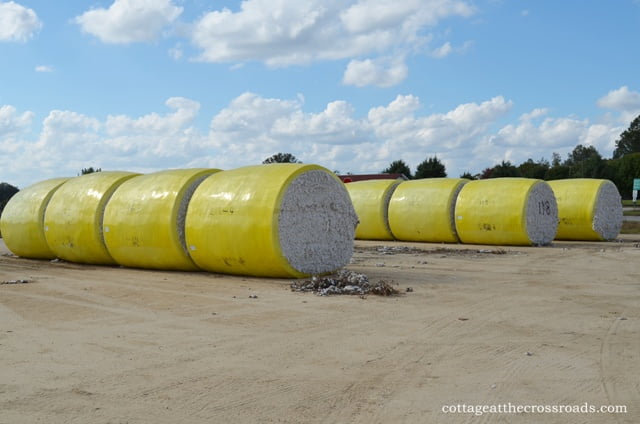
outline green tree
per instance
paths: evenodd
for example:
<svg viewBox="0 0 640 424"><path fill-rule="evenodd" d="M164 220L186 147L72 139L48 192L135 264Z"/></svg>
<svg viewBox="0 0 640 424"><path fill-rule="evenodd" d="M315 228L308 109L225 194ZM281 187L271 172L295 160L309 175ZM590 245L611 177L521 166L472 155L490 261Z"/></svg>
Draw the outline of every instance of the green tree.
<svg viewBox="0 0 640 424"><path fill-rule="evenodd" d="M594 146L584 146L579 143L569 155L563 165L569 166L569 174L571 178L600 178L604 167L604 160Z"/></svg>
<svg viewBox="0 0 640 424"><path fill-rule="evenodd" d="M640 178L640 153L630 153L623 156L619 161L617 180L617 184L616 184L621 195L626 198L630 198L632 194L633 179Z"/></svg>
<svg viewBox="0 0 640 424"><path fill-rule="evenodd" d="M297 159L293 154L289 153L277 153L266 159L262 162L263 164L282 163L303 163Z"/></svg>
<svg viewBox="0 0 640 424"><path fill-rule="evenodd" d="M601 173L600 178L611 180L618 188L620 190L619 170L621 159L603 159L603 165Z"/></svg>
<svg viewBox="0 0 640 424"><path fill-rule="evenodd" d="M82 169L80 174L78 175L83 175L92 173L96 172L100 172L102 171L101 168L96 168L91 167L87 168L84 168Z"/></svg>
<svg viewBox="0 0 640 424"><path fill-rule="evenodd" d="M516 177L520 176L517 168L509 161L503 161L499 164L494 166L491 170L489 178L510 177Z"/></svg>
<svg viewBox="0 0 640 424"><path fill-rule="evenodd" d="M528 160L522 163L517 167L519 175L526 178L540 179L544 179L547 172L550 168L550 165L548 161L544 159L540 159L539 161L535 162L530 158Z"/></svg>
<svg viewBox="0 0 640 424"><path fill-rule="evenodd" d="M18 188L12 185L5 182L1 182L0 185L0 217L4 209L4 208L12 196L16 194L19 190Z"/></svg>
<svg viewBox="0 0 640 424"><path fill-rule="evenodd" d="M408 165L402 160L395 160L386 168L381 172L388 174L404 174L407 178L412 179L412 175L411 171Z"/></svg>
<svg viewBox="0 0 640 424"><path fill-rule="evenodd" d="M437 157L438 156L433 156L426 159L421 163L417 166L414 178L418 179L425 178L431 178L446 177L447 175L445 166L441 162Z"/></svg>
<svg viewBox="0 0 640 424"><path fill-rule="evenodd" d="M472 175L469 171L465 171L464 173L460 175L460 179L461 178L472 180L478 179L477 178L477 176Z"/></svg>
<svg viewBox="0 0 640 424"><path fill-rule="evenodd" d="M563 164L560 154L556 152L552 152L552 158L551 165L545 174L544 179L546 180L550 180L565 179L570 178L570 169L568 165Z"/></svg>
<svg viewBox="0 0 640 424"><path fill-rule="evenodd" d="M640 115L631 122L631 123L628 129L621 133L620 138L616 142L616 147L613 154L613 158L620 158L628 154L640 152Z"/></svg>
<svg viewBox="0 0 640 424"><path fill-rule="evenodd" d="M492 178L493 168L494 167L488 167L481 171L477 178L478 179L482 180L483 179L487 179Z"/></svg>
<svg viewBox="0 0 640 424"><path fill-rule="evenodd" d="M558 164L549 168L544 177L545 180L552 180L565 179L570 178L570 167L566 165L562 164Z"/></svg>

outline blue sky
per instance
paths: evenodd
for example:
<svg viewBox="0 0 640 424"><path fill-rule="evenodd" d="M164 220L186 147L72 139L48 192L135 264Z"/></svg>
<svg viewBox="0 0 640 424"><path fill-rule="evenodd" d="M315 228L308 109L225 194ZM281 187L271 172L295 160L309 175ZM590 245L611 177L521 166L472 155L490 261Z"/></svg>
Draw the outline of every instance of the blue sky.
<svg viewBox="0 0 640 424"><path fill-rule="evenodd" d="M403 159L413 169L426 158L436 154L446 165L449 176L457 177L464 171L476 173L503 160L550 159L554 151L565 157L577 144L594 145L604 157L610 157L619 135L640 112L640 56L636 53L640 30L640 0L541 0L306 0L207 1L203 0L100 0L94 1L0 0L0 180L22 187L50 177L73 176L87 166L143 172L186 167L213 167L226 169L255 164L276 153L289 151L305 163L317 163L335 171L359 173L379 172L394 160Z"/></svg>

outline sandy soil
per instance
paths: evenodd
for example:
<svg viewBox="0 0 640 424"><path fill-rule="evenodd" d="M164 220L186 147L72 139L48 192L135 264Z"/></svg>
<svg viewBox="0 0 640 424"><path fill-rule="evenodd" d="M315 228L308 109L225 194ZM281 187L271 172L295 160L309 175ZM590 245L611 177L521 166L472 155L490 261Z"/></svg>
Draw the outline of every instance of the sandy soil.
<svg viewBox="0 0 640 424"><path fill-rule="evenodd" d="M441 245L358 241L350 269L367 274L371 280L393 280L404 294L397 297L320 296L290 291L288 280L234 277L205 273L163 272L36 261L12 257L0 241L0 283L25 278L26 284L0 284L0 423L306 423L640 423L640 236L609 243L558 243L544 248ZM526 405L627 405L627 414L444 414L443 405L499 405L508 403Z"/></svg>

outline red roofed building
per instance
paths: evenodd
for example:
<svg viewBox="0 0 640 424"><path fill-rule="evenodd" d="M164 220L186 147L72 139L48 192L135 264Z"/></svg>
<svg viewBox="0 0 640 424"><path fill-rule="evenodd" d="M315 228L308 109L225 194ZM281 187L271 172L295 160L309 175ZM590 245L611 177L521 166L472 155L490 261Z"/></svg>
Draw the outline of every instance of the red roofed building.
<svg viewBox="0 0 640 424"><path fill-rule="evenodd" d="M403 174L390 174L383 173L379 174L356 174L338 175L339 178L345 183L367 180L392 179L396 179L407 180L409 179Z"/></svg>

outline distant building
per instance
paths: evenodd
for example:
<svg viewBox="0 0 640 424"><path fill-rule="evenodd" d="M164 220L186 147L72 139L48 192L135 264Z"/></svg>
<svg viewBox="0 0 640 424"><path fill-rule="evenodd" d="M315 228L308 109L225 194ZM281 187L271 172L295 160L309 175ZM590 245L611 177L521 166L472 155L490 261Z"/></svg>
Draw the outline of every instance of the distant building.
<svg viewBox="0 0 640 424"><path fill-rule="evenodd" d="M356 174L338 175L339 178L345 183L367 180L392 179L409 180L404 174L393 173L395 174L380 173L382 174Z"/></svg>

